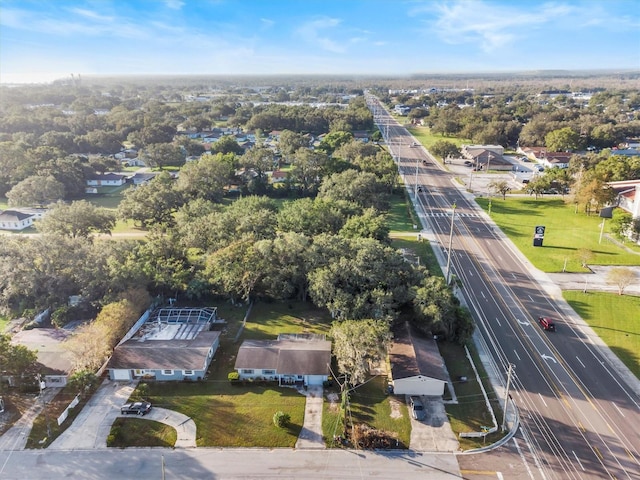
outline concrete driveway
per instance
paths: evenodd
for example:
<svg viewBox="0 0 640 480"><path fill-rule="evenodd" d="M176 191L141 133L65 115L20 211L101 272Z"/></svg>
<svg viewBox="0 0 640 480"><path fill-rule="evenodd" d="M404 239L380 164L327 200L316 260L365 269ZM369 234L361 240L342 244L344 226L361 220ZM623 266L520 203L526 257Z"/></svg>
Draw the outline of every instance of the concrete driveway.
<svg viewBox="0 0 640 480"><path fill-rule="evenodd" d="M420 396L426 412L426 418L421 421L416 420L410 415L412 427L410 441L410 449L419 452L455 452L459 450L459 444L457 439L451 428L445 409L443 401L441 397Z"/></svg>
<svg viewBox="0 0 640 480"><path fill-rule="evenodd" d="M141 417L135 417L148 420L152 420L166 424L175 428L177 432L177 438L174 448L185 448L196 447L196 426L194 421L189 417L183 414L167 409L153 407L149 413ZM127 415L121 415L119 416L127 417ZM106 445L106 436L105 438L105 447Z"/></svg>
<svg viewBox="0 0 640 480"><path fill-rule="evenodd" d="M106 379L73 422L48 448L62 450L85 449L106 448L106 440L113 422L120 414L120 408L128 399L135 388L137 382L124 383L114 382Z"/></svg>
<svg viewBox="0 0 640 480"><path fill-rule="evenodd" d="M93 449L107 448L107 439L112 425L116 418L128 416L120 414L120 407L125 404L135 388L137 382L124 383L116 382L106 379L69 428L47 448L55 450ZM141 417L135 417L164 423L175 428L177 432L176 448L196 447L196 425L189 417L168 409L154 407L150 413Z"/></svg>
<svg viewBox="0 0 640 480"><path fill-rule="evenodd" d="M295 446L296 449L307 449L311 448L318 449L324 449L325 445L322 435L323 386L309 386L307 390L302 392L306 395L305 412L303 426Z"/></svg>

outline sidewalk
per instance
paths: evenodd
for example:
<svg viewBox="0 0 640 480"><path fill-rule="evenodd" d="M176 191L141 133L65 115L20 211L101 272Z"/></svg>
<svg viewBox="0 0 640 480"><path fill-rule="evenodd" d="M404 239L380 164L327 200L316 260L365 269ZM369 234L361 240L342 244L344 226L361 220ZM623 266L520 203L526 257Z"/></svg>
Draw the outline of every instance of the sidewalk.
<svg viewBox="0 0 640 480"><path fill-rule="evenodd" d="M296 449L322 449L326 448L323 438L322 431L323 392L323 386L309 386L306 391L300 391L306 395L305 413L303 426L295 446Z"/></svg>
<svg viewBox="0 0 640 480"><path fill-rule="evenodd" d="M35 398L34 403L11 428L4 433L0 438L0 451L23 450L25 447L35 419L42 411L45 404L51 401L62 388L49 388L42 391L42 395ZM56 422L56 419L50 418L49 422Z"/></svg>

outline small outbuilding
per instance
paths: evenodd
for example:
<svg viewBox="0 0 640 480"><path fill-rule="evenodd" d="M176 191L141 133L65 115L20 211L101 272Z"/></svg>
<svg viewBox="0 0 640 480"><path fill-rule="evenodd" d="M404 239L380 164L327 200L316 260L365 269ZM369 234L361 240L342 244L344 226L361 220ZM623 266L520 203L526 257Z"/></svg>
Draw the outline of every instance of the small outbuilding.
<svg viewBox="0 0 640 480"><path fill-rule="evenodd" d="M413 395L442 396L444 392L444 387L447 382L447 376L443 360L440 354L434 338L425 338L415 334L409 325L405 324L394 330L394 338L389 355L393 390L396 395Z"/></svg>

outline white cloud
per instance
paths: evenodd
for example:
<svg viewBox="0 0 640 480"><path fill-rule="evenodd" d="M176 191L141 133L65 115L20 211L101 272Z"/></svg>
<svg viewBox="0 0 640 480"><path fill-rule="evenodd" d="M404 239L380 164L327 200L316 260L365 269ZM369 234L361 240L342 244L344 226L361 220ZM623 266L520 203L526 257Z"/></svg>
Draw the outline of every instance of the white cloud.
<svg viewBox="0 0 640 480"><path fill-rule="evenodd" d="M529 30L536 29L542 26L575 17L580 14L580 10L573 6L560 3L549 3L533 5L513 3L509 5L492 3L479 0L456 0L436 3L430 3L414 8L408 13L412 16L421 16L426 13L435 15L434 23L430 25L430 30L444 41L451 44L475 43L480 45L483 51L490 52L510 44Z"/></svg>
<svg viewBox="0 0 640 480"><path fill-rule="evenodd" d="M94 11L85 9L77 8L73 8L68 10L77 15L97 22L104 23L112 22L116 19L112 16L102 15Z"/></svg>
<svg viewBox="0 0 640 480"><path fill-rule="evenodd" d="M179 10L184 6L185 2L181 0L165 0L165 4L167 8L178 10Z"/></svg>
<svg viewBox="0 0 640 480"><path fill-rule="evenodd" d="M263 28L266 29L273 27L274 24L275 26L275 21L267 18L260 18L260 22L261 22Z"/></svg>
<svg viewBox="0 0 640 480"><path fill-rule="evenodd" d="M326 17L322 17L317 19L307 22L300 26L296 31L297 35L309 43L324 50L335 53L345 53L345 47L329 37L321 34L328 29L334 29L341 23L341 19Z"/></svg>

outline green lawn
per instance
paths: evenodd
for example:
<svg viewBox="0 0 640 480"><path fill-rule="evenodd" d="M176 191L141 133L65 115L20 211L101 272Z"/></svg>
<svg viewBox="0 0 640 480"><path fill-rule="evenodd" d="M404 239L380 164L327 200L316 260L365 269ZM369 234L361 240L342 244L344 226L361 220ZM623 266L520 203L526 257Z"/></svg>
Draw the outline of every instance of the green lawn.
<svg viewBox="0 0 640 480"><path fill-rule="evenodd" d="M314 333L327 334L330 327L331 317L325 309L315 309L309 304L296 302L274 303L257 302L253 308L249 320L246 325L242 337L244 339L275 339L279 333Z"/></svg>
<svg viewBox="0 0 640 480"><path fill-rule="evenodd" d="M117 191L109 194L97 195L87 195L85 198L87 201L98 207L105 208L111 210L116 210L123 197L122 194L122 189Z"/></svg>
<svg viewBox="0 0 640 480"><path fill-rule="evenodd" d="M398 448L408 448L410 442L411 424L407 408L404 402L404 395L400 400L400 408L401 416L393 418L390 400L393 399L386 393L387 383L387 376L378 376L359 386L350 393L350 402L352 419L355 424L364 423L378 430L388 433L398 440Z"/></svg>
<svg viewBox="0 0 640 480"><path fill-rule="evenodd" d="M413 233L409 233L405 234L395 235L392 238L392 247L399 249L404 249L419 257L420 264L426 267L432 275L443 276L442 270L428 241L424 240L420 242L417 239L417 235Z"/></svg>
<svg viewBox="0 0 640 480"><path fill-rule="evenodd" d="M428 127L418 126L412 126L407 128L411 134L418 139L421 144L428 149L437 141L444 140L453 143L459 147L464 144L469 144L473 143L470 139L466 139L438 134L433 134Z"/></svg>
<svg viewBox="0 0 640 480"><path fill-rule="evenodd" d="M284 447L293 448L303 424L305 404L305 397L292 388L280 388L274 385L261 385L257 383L242 385L232 385L226 380L209 381L192 383L150 383L147 398L156 406L177 411L191 417L197 425L197 446L236 447L265 447L269 448ZM272 417L278 411L282 411L290 415L291 421L288 428L278 428L273 424Z"/></svg>
<svg viewBox="0 0 640 480"><path fill-rule="evenodd" d="M489 412L486 407L484 397L473 370L467 358L463 347L455 344L439 342L438 345L454 385L455 391L459 404L446 404L446 410L452 430L456 433L480 431L482 426L492 427L493 423ZM488 395L498 423L502 420L501 409L486 374L483 366L473 346L469 346L474 363ZM459 438L460 448L464 450L478 448L483 445L482 439L470 438ZM503 436L499 431L487 436L486 443L493 443ZM460 377L466 377L467 381L460 381ZM450 398L450 395L445 394L445 398Z"/></svg>
<svg viewBox="0 0 640 480"><path fill-rule="evenodd" d="M3 333L9 323L9 318L3 315L0 315L0 333Z"/></svg>
<svg viewBox="0 0 640 480"><path fill-rule="evenodd" d="M117 418L113 424L107 440L107 446L123 448L130 447L173 447L177 439L177 433L175 428L159 422L149 420L132 418Z"/></svg>
<svg viewBox="0 0 640 480"><path fill-rule="evenodd" d="M564 291L563 295L572 307L590 326L611 349L636 376L640 379L640 297L625 295L621 296L604 292L584 293L580 291Z"/></svg>
<svg viewBox="0 0 640 480"><path fill-rule="evenodd" d="M406 191L404 189L399 193L394 194L391 198L391 208L387 215L387 225L389 228L391 233L398 232L414 231L413 225L419 225L418 218L414 211L413 206L407 197Z"/></svg>
<svg viewBox="0 0 640 480"><path fill-rule="evenodd" d="M588 216L581 212L575 213L575 205L558 198L508 197L505 201L500 198L477 198L476 202L487 211L491 200L491 217L535 267L546 272L561 272L566 258L568 272L580 272L585 270L581 268L577 253L579 249L589 249L596 255L589 263L596 265L640 265L640 255L630 253L611 242L604 236L601 244L599 242L601 218L596 215ZM534 227L542 224L546 228L543 247L533 247ZM609 220L604 225L607 233Z"/></svg>

